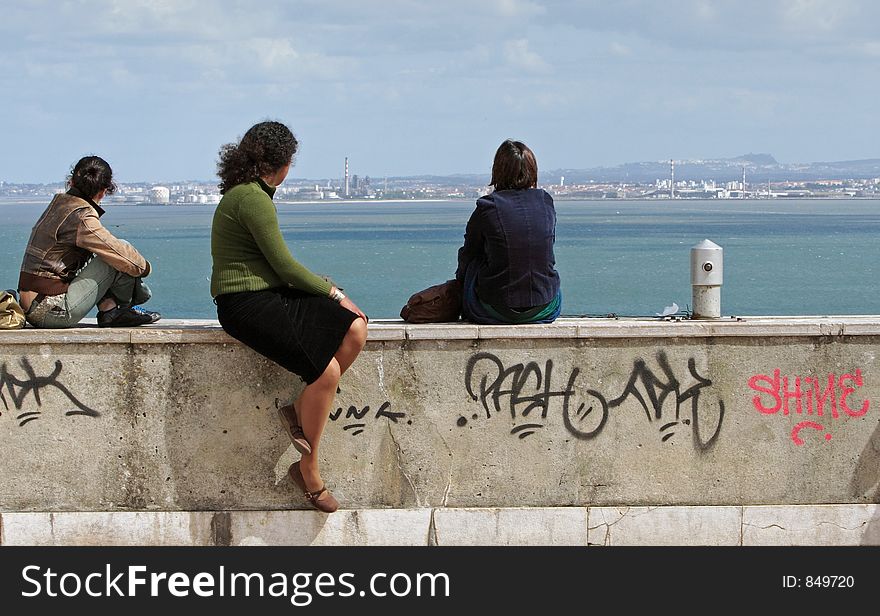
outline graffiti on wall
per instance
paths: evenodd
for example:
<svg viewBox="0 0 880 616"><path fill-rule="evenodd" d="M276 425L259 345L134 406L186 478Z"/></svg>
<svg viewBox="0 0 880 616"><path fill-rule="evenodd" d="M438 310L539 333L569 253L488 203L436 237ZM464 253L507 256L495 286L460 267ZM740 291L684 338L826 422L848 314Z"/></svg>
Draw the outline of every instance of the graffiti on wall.
<svg viewBox="0 0 880 616"><path fill-rule="evenodd" d="M46 389L53 388L60 392L74 408L63 411L65 416L81 415L91 417L99 417L100 413L81 402L59 379L63 370L63 364L60 360L56 360L54 370L46 376L38 376L30 362L26 357L19 359L19 365L24 376L17 376L10 370L5 362L0 366L0 401L7 412L14 409L19 426L23 426L41 417L43 402L41 392ZM25 409L25 404L31 394L36 407L27 407L32 410Z"/></svg>
<svg viewBox="0 0 880 616"><path fill-rule="evenodd" d="M662 443L668 440L674 435L678 426L690 426L694 446L700 450L706 450L714 444L720 433L725 411L724 402L719 399L716 407L701 410L700 403L701 391L713 385L713 381L697 373L695 358L688 358L688 373L693 382L688 388L684 389L674 372L664 352L658 352L656 359L660 370L659 374L652 371L642 359L635 360L630 377L620 396L608 403L609 408L615 408L631 397L637 401L645 412L648 421L655 421L662 424L659 429ZM664 407L672 412L664 413ZM714 424L714 430L708 431Z"/></svg>
<svg viewBox="0 0 880 616"><path fill-rule="evenodd" d="M563 378L564 386L554 385L553 361L548 359L542 368L537 362L519 363L507 368L496 355L483 351L470 357L465 368L465 384L467 392L471 399L481 401L487 418L506 410L514 420L520 418L525 422L514 427L510 433L523 440L545 426L543 422L547 419L551 401L561 399L563 417L569 415L578 391L574 387L580 368L573 368L567 378ZM607 404L598 392L587 390L587 395L594 397L593 404L582 400L575 411L586 421L589 416L598 417L597 423L591 428L584 427L583 438L590 438L598 434L607 418ZM459 427L467 426L468 420L462 416L456 421ZM471 419L477 419L479 415L473 415Z"/></svg>
<svg viewBox="0 0 880 616"><path fill-rule="evenodd" d="M827 378L816 376L783 376L778 368L773 370L772 375L762 374L753 375L748 382L749 388L758 393L752 397L753 408L763 414L795 417L812 416L812 419L803 419L794 425L790 435L791 440L798 446L804 445L810 433L825 441L832 440L832 433L825 428L836 420L848 417L863 417L870 409L870 399L859 399L857 390L865 384L860 368L851 373L840 374L828 373Z"/></svg>
<svg viewBox="0 0 880 616"><path fill-rule="evenodd" d="M575 367L560 379L554 377L554 363L550 358L541 365L534 361L507 366L493 353L479 352L470 357L465 368L465 387L470 398L481 403L487 419L507 411L516 424L510 432L522 440L545 427L552 403L557 403L565 427L576 439L589 440L601 434L607 423L612 410L633 399L642 407L648 422L658 422L661 442L670 441L679 426L690 426L694 448L704 452L714 445L720 433L724 416L724 403L719 399L717 407L702 409L700 403L701 392L712 385L712 380L698 374L694 358L688 360L688 376L694 383L685 388L674 372L664 351L655 356L659 371L653 371L643 359L636 359L622 392L610 400L601 392L579 382L580 369ZM461 415L456 421L459 428L480 417L474 413L469 419Z"/></svg>
<svg viewBox="0 0 880 616"><path fill-rule="evenodd" d="M371 406L368 405L361 408L354 406L349 406L343 413L343 408L339 407L328 416L332 422L340 421L344 423L342 429L347 433L353 436L360 434L364 431L367 425L364 420L369 419L376 421L385 420L396 424L406 416L406 412L396 412L391 410L391 402L386 400L371 414ZM406 422L411 425L411 419Z"/></svg>

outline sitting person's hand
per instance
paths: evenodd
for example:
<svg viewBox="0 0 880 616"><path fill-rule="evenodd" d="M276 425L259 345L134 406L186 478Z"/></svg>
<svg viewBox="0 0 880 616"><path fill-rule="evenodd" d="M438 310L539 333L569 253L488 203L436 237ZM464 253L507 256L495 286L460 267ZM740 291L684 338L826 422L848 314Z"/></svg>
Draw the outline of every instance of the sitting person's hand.
<svg viewBox="0 0 880 616"><path fill-rule="evenodd" d="M346 297L340 302L341 306L347 309L356 314L367 322L370 320L358 307L350 298Z"/></svg>

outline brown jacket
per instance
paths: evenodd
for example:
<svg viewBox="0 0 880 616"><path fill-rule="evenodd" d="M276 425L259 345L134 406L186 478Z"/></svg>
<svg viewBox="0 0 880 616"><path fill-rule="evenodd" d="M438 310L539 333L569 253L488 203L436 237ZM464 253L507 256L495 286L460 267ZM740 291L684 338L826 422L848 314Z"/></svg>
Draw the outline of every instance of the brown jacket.
<svg viewBox="0 0 880 616"><path fill-rule="evenodd" d="M149 274L150 266L143 256L131 245L115 237L103 227L99 218L105 211L95 203L68 193L56 195L33 228L22 263L19 284L19 291L32 291L46 295L57 295L66 292L70 282L76 274L94 254L117 270L135 277L143 277Z"/></svg>

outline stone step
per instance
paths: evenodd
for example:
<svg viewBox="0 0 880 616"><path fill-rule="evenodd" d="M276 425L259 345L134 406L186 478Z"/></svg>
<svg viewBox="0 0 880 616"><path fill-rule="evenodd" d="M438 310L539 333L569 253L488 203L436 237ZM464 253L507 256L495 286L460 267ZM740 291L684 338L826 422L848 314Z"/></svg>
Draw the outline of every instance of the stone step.
<svg viewBox="0 0 880 616"><path fill-rule="evenodd" d="M837 504L824 505L614 507L478 508L351 509L330 514L301 510L194 512L169 511L103 512L17 512L0 514L0 545L61 546L107 545L164 546L260 545L299 546L454 546L477 545L553 546L767 546L810 545L829 546L880 545L880 505Z"/></svg>

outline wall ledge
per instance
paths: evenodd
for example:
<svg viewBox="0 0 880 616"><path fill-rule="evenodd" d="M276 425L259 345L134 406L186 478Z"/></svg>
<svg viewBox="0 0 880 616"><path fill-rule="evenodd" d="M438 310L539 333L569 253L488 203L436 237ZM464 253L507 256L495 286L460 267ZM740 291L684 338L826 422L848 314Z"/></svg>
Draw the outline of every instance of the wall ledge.
<svg viewBox="0 0 880 616"><path fill-rule="evenodd" d="M844 315L840 316L755 316L725 317L715 320L670 320L643 318L562 318L551 324L523 325L478 325L464 322L429 324L408 324L399 319L383 319L370 321L368 341L416 340L555 339L748 337L776 336L785 337L880 336L880 315ZM41 330L28 327L22 330L0 331L0 344L169 344L184 343L195 344L238 343L224 332L216 320L186 319L166 319L157 324L135 328L104 329L97 327L94 319L85 319L82 327L63 330Z"/></svg>

